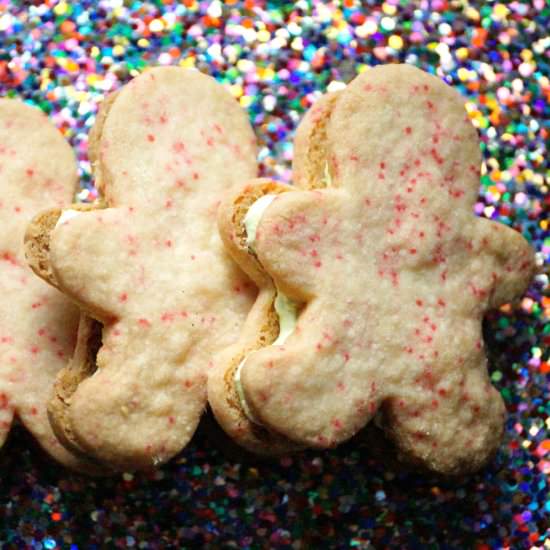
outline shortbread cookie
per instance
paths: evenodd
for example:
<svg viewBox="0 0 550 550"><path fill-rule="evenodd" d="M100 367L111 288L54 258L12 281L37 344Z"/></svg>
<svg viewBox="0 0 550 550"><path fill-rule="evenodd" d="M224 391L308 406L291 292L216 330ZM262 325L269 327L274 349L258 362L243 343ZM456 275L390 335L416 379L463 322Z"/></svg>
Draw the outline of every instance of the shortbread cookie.
<svg viewBox="0 0 550 550"><path fill-rule="evenodd" d="M54 206L59 207L71 203L77 182L77 166L71 148L58 131L40 111L15 100L2 99L0 103L0 215L1 223L0 276L2 283L2 299L0 309L0 446L4 442L16 415L46 451L59 461L70 467L87 470L87 465L78 460L62 446L52 432L47 416L47 404L56 375L67 363L73 352L77 331L79 312L63 295L35 276L25 262L23 240L26 224L39 209Z"/></svg>
<svg viewBox="0 0 550 550"><path fill-rule="evenodd" d="M501 440L505 405L489 381L481 328L483 313L517 297L525 290L534 270L534 254L521 235L505 226L473 216L472 209L479 187L480 152L476 131L468 120L461 95L438 79L408 65L392 65L370 69L355 79L347 88L308 115L298 131L294 171L297 184L317 189L283 192L253 205L255 225L221 223L226 243L245 231L248 247L256 262L287 301L287 310L295 311L294 329L281 341L248 354L246 349L234 354L245 359L232 379L242 402L241 407L253 422L296 443L317 448L330 448L352 437L377 415L377 420L407 458L438 473L451 474L475 470L488 460ZM244 189L239 200L264 194L265 183ZM233 256L246 268L240 255Z"/></svg>
<svg viewBox="0 0 550 550"><path fill-rule="evenodd" d="M53 424L67 444L118 469L146 468L162 463L180 451L192 437L206 404L206 379L211 356L235 340L257 291L225 253L215 225L220 193L256 175L255 139L245 114L227 92L212 79L197 72L174 68L155 68L139 76L106 101L94 128L90 150L96 182L109 208L89 212L55 211L45 215L55 218L54 228L43 239L48 267L36 271L46 278L50 270L54 283L103 325L101 343L94 359L85 350L80 353L81 359L61 373L50 409ZM81 340L94 342L85 329Z"/></svg>
<svg viewBox="0 0 550 550"><path fill-rule="evenodd" d="M214 368L209 372L208 389L208 402L218 422L225 432L243 447L254 453L269 456L278 456L304 447L250 419L252 416L246 405L240 384L240 371L247 356L256 350L283 340L292 327L295 312L284 307L287 303L283 294L279 292L270 277L259 263L253 249L252 235L263 210L277 194L293 190L290 186L277 183L267 179L259 179L228 193L221 204L218 219L221 236L228 251L260 289L259 295L248 317L238 342L218 355L214 361ZM305 154L308 141L322 143L321 137L325 131L325 120L338 94L327 94L318 100L301 123L299 134L305 137L295 142L295 154L307 156L308 162L303 163L307 171L313 162L324 163L324 150L320 148ZM324 167L322 177L316 181L312 178L303 177L297 180L296 186L304 189L325 185L328 172Z"/></svg>

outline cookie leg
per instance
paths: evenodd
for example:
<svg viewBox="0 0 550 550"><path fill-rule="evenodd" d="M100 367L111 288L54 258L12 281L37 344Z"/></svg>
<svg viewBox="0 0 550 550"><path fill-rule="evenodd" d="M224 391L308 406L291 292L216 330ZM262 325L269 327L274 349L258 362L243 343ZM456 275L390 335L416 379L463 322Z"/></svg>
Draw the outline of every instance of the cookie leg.
<svg viewBox="0 0 550 550"><path fill-rule="evenodd" d="M144 280L144 274L139 271L140 266L130 262L136 254L141 244L140 237L131 230L128 223L131 213L113 209L100 209L87 212L79 212L74 217L57 224L51 235L49 260L57 284L62 291L72 297L87 311L94 317L102 321L109 321L118 316L127 305L129 290L141 291L140 281ZM105 266L113 258L118 258L129 268L113 283L113 278ZM113 294L117 297L114 301Z"/></svg>
<svg viewBox="0 0 550 550"><path fill-rule="evenodd" d="M450 385L446 378L420 391L399 394L385 401L382 411L382 423L399 449L407 460L448 475L476 470L495 452L499 444L503 430L505 409L503 401L498 392L491 385L485 372L478 369L471 369L463 372L455 384Z"/></svg>
<svg viewBox="0 0 550 550"><path fill-rule="evenodd" d="M369 333L365 322L357 322L352 332L358 336L355 341L351 335L348 323L342 323L338 330L329 324L330 317L324 316L325 304L314 300L301 314L295 330L283 344L265 347L249 356L241 371L242 388L247 402L262 424L301 444L319 448L333 447L355 435L374 415L380 403L378 362L367 363L357 358L360 346L366 346L362 336ZM301 327L310 327L324 320L320 330L307 332ZM347 307L345 303L338 304L329 302L330 311ZM343 333L348 333L348 340L343 337Z"/></svg>
<svg viewBox="0 0 550 550"><path fill-rule="evenodd" d="M77 444L91 456L120 470L152 467L169 459L190 440L198 424L206 399L206 386L201 367L203 360L200 349L192 347L190 338L165 338L166 346L162 351L148 344L144 334L136 342L142 341L130 350L116 343L128 329L122 325L104 332L103 345L97 357L98 369L94 375L82 381L71 397L67 418ZM190 333L183 326L179 334ZM142 331L155 329L141 326ZM89 398L90 394L94 396L93 403ZM118 368L111 368L114 363Z"/></svg>

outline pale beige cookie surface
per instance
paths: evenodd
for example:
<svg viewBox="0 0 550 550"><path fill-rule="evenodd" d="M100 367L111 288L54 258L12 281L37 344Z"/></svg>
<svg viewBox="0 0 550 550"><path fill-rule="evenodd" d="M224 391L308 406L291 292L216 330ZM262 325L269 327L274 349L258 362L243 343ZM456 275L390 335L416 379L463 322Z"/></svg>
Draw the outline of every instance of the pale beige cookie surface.
<svg viewBox="0 0 550 550"><path fill-rule="evenodd" d="M63 448L52 432L47 416L47 404L57 372L66 365L73 352L76 338L79 312L67 298L35 276L25 262L23 238L27 223L42 207L62 206L71 202L77 181L76 161L70 147L58 131L39 110L14 100L1 99L0 105L0 276L2 295L0 307L0 446L4 442L16 415L46 451L59 461L71 467L86 470L86 466Z"/></svg>
<svg viewBox="0 0 550 550"><path fill-rule="evenodd" d="M325 187L321 189L278 194L266 208L255 230L254 255L281 293L296 303L296 327L281 345L270 345L248 355L238 375L244 403L257 423L298 443L319 448L331 447L350 438L379 412L379 421L405 456L427 468L447 475L476 470L490 458L501 440L505 408L501 397L489 382L481 328L483 313L522 295L534 270L534 254L524 239L512 229L472 215L472 208L478 193L481 158L476 132L468 119L461 96L438 79L408 65L375 67L362 74L334 98L319 116L309 116L298 133L294 170L301 187Z"/></svg>
<svg viewBox="0 0 550 550"><path fill-rule="evenodd" d="M255 288L225 253L217 231L216 213L221 193L256 174L255 139L245 113L219 83L201 73L177 68L155 68L139 76L107 100L96 123L90 145L96 183L109 207L60 220L49 236L49 261L54 283L103 324L102 341L95 359L95 368L90 368L90 354L80 352L81 364L61 374L50 411L54 423L72 447L118 469L148 468L170 459L191 439L206 404L206 379L212 355L235 340L255 295Z"/></svg>

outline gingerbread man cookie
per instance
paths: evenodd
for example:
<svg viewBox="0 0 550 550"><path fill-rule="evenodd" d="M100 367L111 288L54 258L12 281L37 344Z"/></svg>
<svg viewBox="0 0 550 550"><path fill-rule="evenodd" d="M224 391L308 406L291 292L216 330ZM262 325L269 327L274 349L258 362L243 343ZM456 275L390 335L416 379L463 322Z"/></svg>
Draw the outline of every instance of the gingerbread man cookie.
<svg viewBox="0 0 550 550"><path fill-rule="evenodd" d="M502 399L489 380L480 323L486 311L521 296L534 271L534 254L522 236L509 228L473 215L472 208L479 189L480 152L476 132L468 119L460 95L438 79L408 65L392 65L370 69L355 79L346 89L314 106L297 133L294 172L298 186L318 189L283 192L252 204L254 224L244 223L250 252L286 301L294 319L283 340L246 354L233 378L243 409L251 422L299 444L320 448L332 447L350 438L378 414L378 420L407 458L444 475L477 470L493 454L501 438L505 408ZM221 225L228 243L241 230L229 224ZM243 195L259 192L254 184Z"/></svg>
<svg viewBox="0 0 550 550"><path fill-rule="evenodd" d="M77 183L77 170L75 158L70 147L57 130L40 111L17 101L1 99L0 104L0 215L1 219L0 272L3 299L0 308L0 446L4 442L16 415L46 451L59 461L72 468L87 469L85 465L64 449L52 432L47 416L47 403L56 375L67 363L73 352L76 337L79 312L63 295L35 276L25 262L23 240L26 225L35 213L46 206L62 206L71 202Z"/></svg>
<svg viewBox="0 0 550 550"><path fill-rule="evenodd" d="M48 233L47 259L54 283L103 325L100 344L94 358L84 350L70 370L62 371L50 409L53 424L70 446L117 469L145 468L164 462L181 450L192 437L206 404L206 377L212 355L235 340L255 295L254 287L224 252L216 227L216 214L221 192L256 174L255 138L245 114L227 92L211 78L197 72L174 68L155 68L139 76L105 102L91 137L91 154L96 181L109 208L89 212L55 211ZM84 349L95 342L88 329L81 334Z"/></svg>

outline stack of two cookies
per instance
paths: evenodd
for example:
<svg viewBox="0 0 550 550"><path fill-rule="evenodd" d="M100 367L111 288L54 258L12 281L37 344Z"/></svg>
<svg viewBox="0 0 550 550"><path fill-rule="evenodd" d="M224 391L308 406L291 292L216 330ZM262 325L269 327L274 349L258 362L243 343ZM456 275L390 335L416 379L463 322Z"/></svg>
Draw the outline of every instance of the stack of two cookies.
<svg viewBox="0 0 550 550"><path fill-rule="evenodd" d="M293 188L268 180L256 180L255 138L243 112L218 84L199 73L170 68L149 70L106 100L90 137L90 154L102 207L67 206L65 195L51 201L55 208L38 214L26 230L26 255L32 270L67 297L44 285L40 291L65 301L58 308L70 310L70 322L52 313L43 326L31 325L34 339L53 333L52 325L77 336L74 351L67 345L40 385L43 409L47 406L59 459L81 469L133 470L163 463L180 451L192 437L208 401L222 428L241 445L258 454L277 455L306 447L327 448L349 439L376 415L406 458L446 474L476 469L494 452L502 432L504 404L488 380L481 336L481 318L486 309L510 300L523 291L533 270L532 252L521 237L507 228L473 217L470 211L478 189L479 149L459 96L443 83L409 66L371 69L338 94L322 97L305 117L297 132ZM53 166L52 187L60 187L69 162L62 164L50 145L25 151L29 159ZM67 298L81 309L77 331L74 310L65 303ZM29 378L33 377L32 357L27 354ZM26 421L23 405L16 411ZM61 369L51 390L56 368Z"/></svg>

